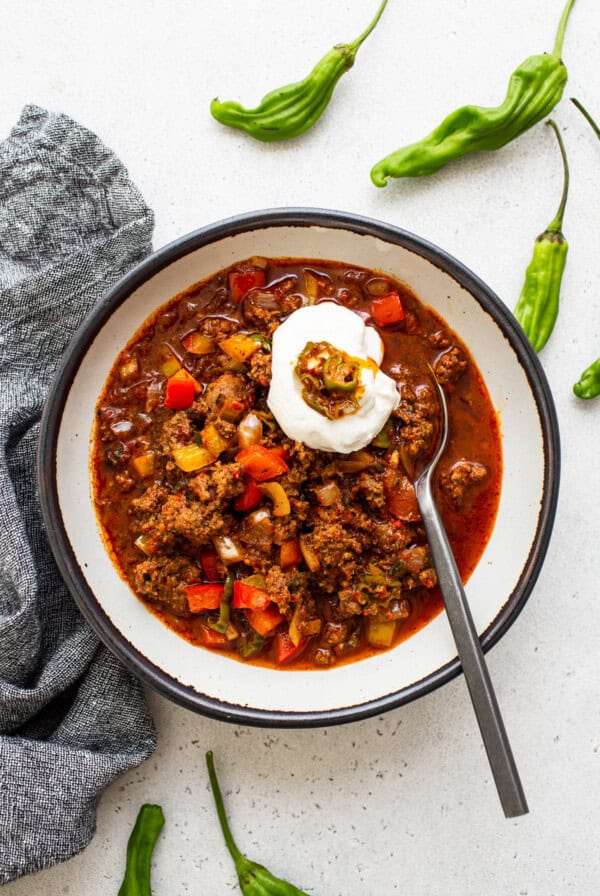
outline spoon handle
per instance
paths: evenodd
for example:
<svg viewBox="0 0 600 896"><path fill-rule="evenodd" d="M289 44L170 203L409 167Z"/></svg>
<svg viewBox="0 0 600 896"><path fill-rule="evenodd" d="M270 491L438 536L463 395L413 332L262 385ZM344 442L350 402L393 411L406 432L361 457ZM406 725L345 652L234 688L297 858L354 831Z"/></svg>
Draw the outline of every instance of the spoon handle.
<svg viewBox="0 0 600 896"><path fill-rule="evenodd" d="M427 475L415 483L416 494L450 625L498 793L504 813L507 819L528 813L526 800L483 653L453 554L432 493L430 480Z"/></svg>

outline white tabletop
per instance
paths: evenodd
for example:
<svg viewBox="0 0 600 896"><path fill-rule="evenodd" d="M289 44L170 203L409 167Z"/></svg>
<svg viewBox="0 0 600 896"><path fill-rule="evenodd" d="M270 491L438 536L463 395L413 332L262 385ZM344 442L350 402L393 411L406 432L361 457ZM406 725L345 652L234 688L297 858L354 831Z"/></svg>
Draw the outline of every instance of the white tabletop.
<svg viewBox="0 0 600 896"><path fill-rule="evenodd" d="M584 367L600 353L600 144L566 97L576 95L600 121L600 42L597 4L579 0L573 10L563 51L571 79L555 117L563 130L573 174L564 230L571 245L557 327L541 358L556 400L562 435L563 460L561 494L551 547L533 594L515 625L487 656L530 806L530 815L510 822L503 818L462 677L425 698L377 718L328 729L293 731L253 729L207 720L148 693L160 736L158 750L144 765L119 779L99 801L97 834L83 854L60 866L6 886L6 896L115 895L122 877L126 839L142 802L162 803L168 822L155 853L153 895L236 892L235 874L218 832L204 769L204 751L214 750L238 843L249 855L316 896L398 893L409 896L578 896L597 892L600 878L600 758L598 530L600 403L576 400L570 389ZM360 34L378 0L255 0L57 2L5 0L2 4L0 136L7 134L27 102L67 113L97 133L120 156L156 214L155 247L191 230L236 213L266 207L301 205L354 211L398 225L430 240L465 262L513 308L536 236L553 217L561 189L560 163L553 134L541 124L499 153L466 159L429 179L393 183L379 191L369 182L369 167L391 149L423 136L449 111L467 101L493 105L503 100L509 73L528 55L551 49L564 0L445 0L392 0L317 127L296 141L264 145L216 123L207 112L214 95L254 105L268 89L303 77L329 46Z"/></svg>

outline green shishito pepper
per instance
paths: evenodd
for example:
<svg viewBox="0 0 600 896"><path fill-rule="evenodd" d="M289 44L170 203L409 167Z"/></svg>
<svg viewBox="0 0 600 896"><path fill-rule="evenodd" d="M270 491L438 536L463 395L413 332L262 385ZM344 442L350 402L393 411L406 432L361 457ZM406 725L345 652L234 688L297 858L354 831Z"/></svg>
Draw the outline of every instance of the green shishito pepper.
<svg viewBox="0 0 600 896"><path fill-rule="evenodd" d="M553 330L558 314L561 283L568 251L568 244L562 232L562 225L569 187L569 171L566 153L560 132L554 121L548 121L557 136L563 164L563 189L560 204L556 215L544 232L537 237L531 261L526 271L524 284L514 312L534 350L538 352L544 347Z"/></svg>
<svg viewBox="0 0 600 896"><path fill-rule="evenodd" d="M376 186L384 188L389 178L416 177L433 174L448 163L474 152L496 150L518 137L549 114L561 98L567 81L567 70L561 58L565 29L574 0L568 0L561 16L553 53L528 57L511 75L505 100L499 107L491 108L469 105L456 110L446 117L436 129L424 139L395 151L376 164L371 171L371 179Z"/></svg>
<svg viewBox="0 0 600 896"><path fill-rule="evenodd" d="M151 864L152 854L165 820L161 807L157 805L143 804L139 812L127 846L126 869L124 879L118 892L118 896L152 896L151 889Z"/></svg>
<svg viewBox="0 0 600 896"><path fill-rule="evenodd" d="M600 395L600 357L583 371L578 382L574 384L573 389L576 396L582 399L590 399ZM592 128L599 140L600 138L600 128L596 122L582 104L577 99L571 98L573 103L584 116Z"/></svg>
<svg viewBox="0 0 600 896"><path fill-rule="evenodd" d="M600 358L599 358L585 369L581 375L578 382L574 384L573 389L576 396L582 399L590 399L600 395Z"/></svg>
<svg viewBox="0 0 600 896"><path fill-rule="evenodd" d="M274 876L263 866L248 859L241 853L234 841L227 819L220 787L217 779L212 752L210 751L205 754L211 788L213 795L219 821L225 842L233 860L238 876L240 888L244 896L307 896L307 894L288 882Z"/></svg>
<svg viewBox="0 0 600 896"><path fill-rule="evenodd" d="M374 18L366 30L352 43L335 45L317 64L304 80L278 88L266 94L256 108L248 109L236 102L221 102L216 98L211 102L210 111L215 119L225 125L243 130L256 139L267 142L289 139L300 135L313 126L326 109L337 83L343 74L353 66L358 49L377 24L388 1L383 0Z"/></svg>

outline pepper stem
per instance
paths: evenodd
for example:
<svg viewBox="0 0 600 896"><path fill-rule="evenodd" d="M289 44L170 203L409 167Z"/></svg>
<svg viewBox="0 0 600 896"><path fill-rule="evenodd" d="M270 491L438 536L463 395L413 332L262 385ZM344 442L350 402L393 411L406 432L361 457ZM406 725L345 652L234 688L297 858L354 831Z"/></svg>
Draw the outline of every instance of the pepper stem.
<svg viewBox="0 0 600 896"><path fill-rule="evenodd" d="M582 114L588 122L594 131L597 137L600 139L600 128L590 114L580 102L575 98L571 98L571 101Z"/></svg>
<svg viewBox="0 0 600 896"><path fill-rule="evenodd" d="M226 845L230 853L237 868L241 864L246 864L248 861L238 848L233 838L226 815L222 796L215 769L212 751L208 751L205 756L209 777L210 784L215 804L220 825Z"/></svg>
<svg viewBox="0 0 600 896"><path fill-rule="evenodd" d="M561 154L563 166L563 189L560 203L555 217L546 230L546 232L552 232L559 233L562 229L563 220L568 194L570 174L566 152L563 140L559 130L556 124L552 119L547 122L553 129L557 138Z"/></svg>
<svg viewBox="0 0 600 896"><path fill-rule="evenodd" d="M377 24L387 4L388 0L383 0L375 16L369 25L357 39L347 45L348 49L352 54L354 56L361 45L373 30Z"/></svg>
<svg viewBox="0 0 600 896"><path fill-rule="evenodd" d="M574 4L575 0L567 0L567 2L558 25L553 53L554 56L561 58L564 38L567 22L572 8Z"/></svg>

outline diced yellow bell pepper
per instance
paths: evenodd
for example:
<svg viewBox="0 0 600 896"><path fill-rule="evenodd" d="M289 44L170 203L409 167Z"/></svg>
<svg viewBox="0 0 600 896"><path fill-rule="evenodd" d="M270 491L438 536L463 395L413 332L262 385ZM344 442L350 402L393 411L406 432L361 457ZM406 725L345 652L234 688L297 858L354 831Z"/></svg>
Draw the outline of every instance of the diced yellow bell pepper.
<svg viewBox="0 0 600 896"><path fill-rule="evenodd" d="M379 622L369 618L367 624L367 640L370 645L379 648L387 648L391 646L394 636L396 628L396 621L385 621Z"/></svg>
<svg viewBox="0 0 600 896"><path fill-rule="evenodd" d="M155 465L155 452L148 452L132 459L132 465L137 475L143 478L147 477L153 474Z"/></svg>
<svg viewBox="0 0 600 896"><path fill-rule="evenodd" d="M171 357L164 362L161 366L160 370L163 375L168 378L174 375L181 369L181 365L179 361L175 358Z"/></svg>
<svg viewBox="0 0 600 896"><path fill-rule="evenodd" d="M237 333L225 339L219 343L221 349L235 361L240 362L244 362L260 348L260 344L257 340L246 334Z"/></svg>
<svg viewBox="0 0 600 896"><path fill-rule="evenodd" d="M259 490L269 498L273 504L273 516L278 517L289 515L291 511L290 503L287 495L282 485L277 482L266 482L258 485Z"/></svg>
<svg viewBox="0 0 600 896"><path fill-rule="evenodd" d="M224 438L221 435L214 424L210 423L204 427L201 436L202 444L207 451L216 458L228 447L228 441Z"/></svg>
<svg viewBox="0 0 600 896"><path fill-rule="evenodd" d="M182 341L184 348L189 352L193 354L200 355L208 354L217 351L217 345L214 338L200 333L196 331L189 334Z"/></svg>
<svg viewBox="0 0 600 896"><path fill-rule="evenodd" d="M178 467L185 472L192 472L200 469L213 463L215 458L207 449L196 444L192 444L177 448L173 452L173 457Z"/></svg>

